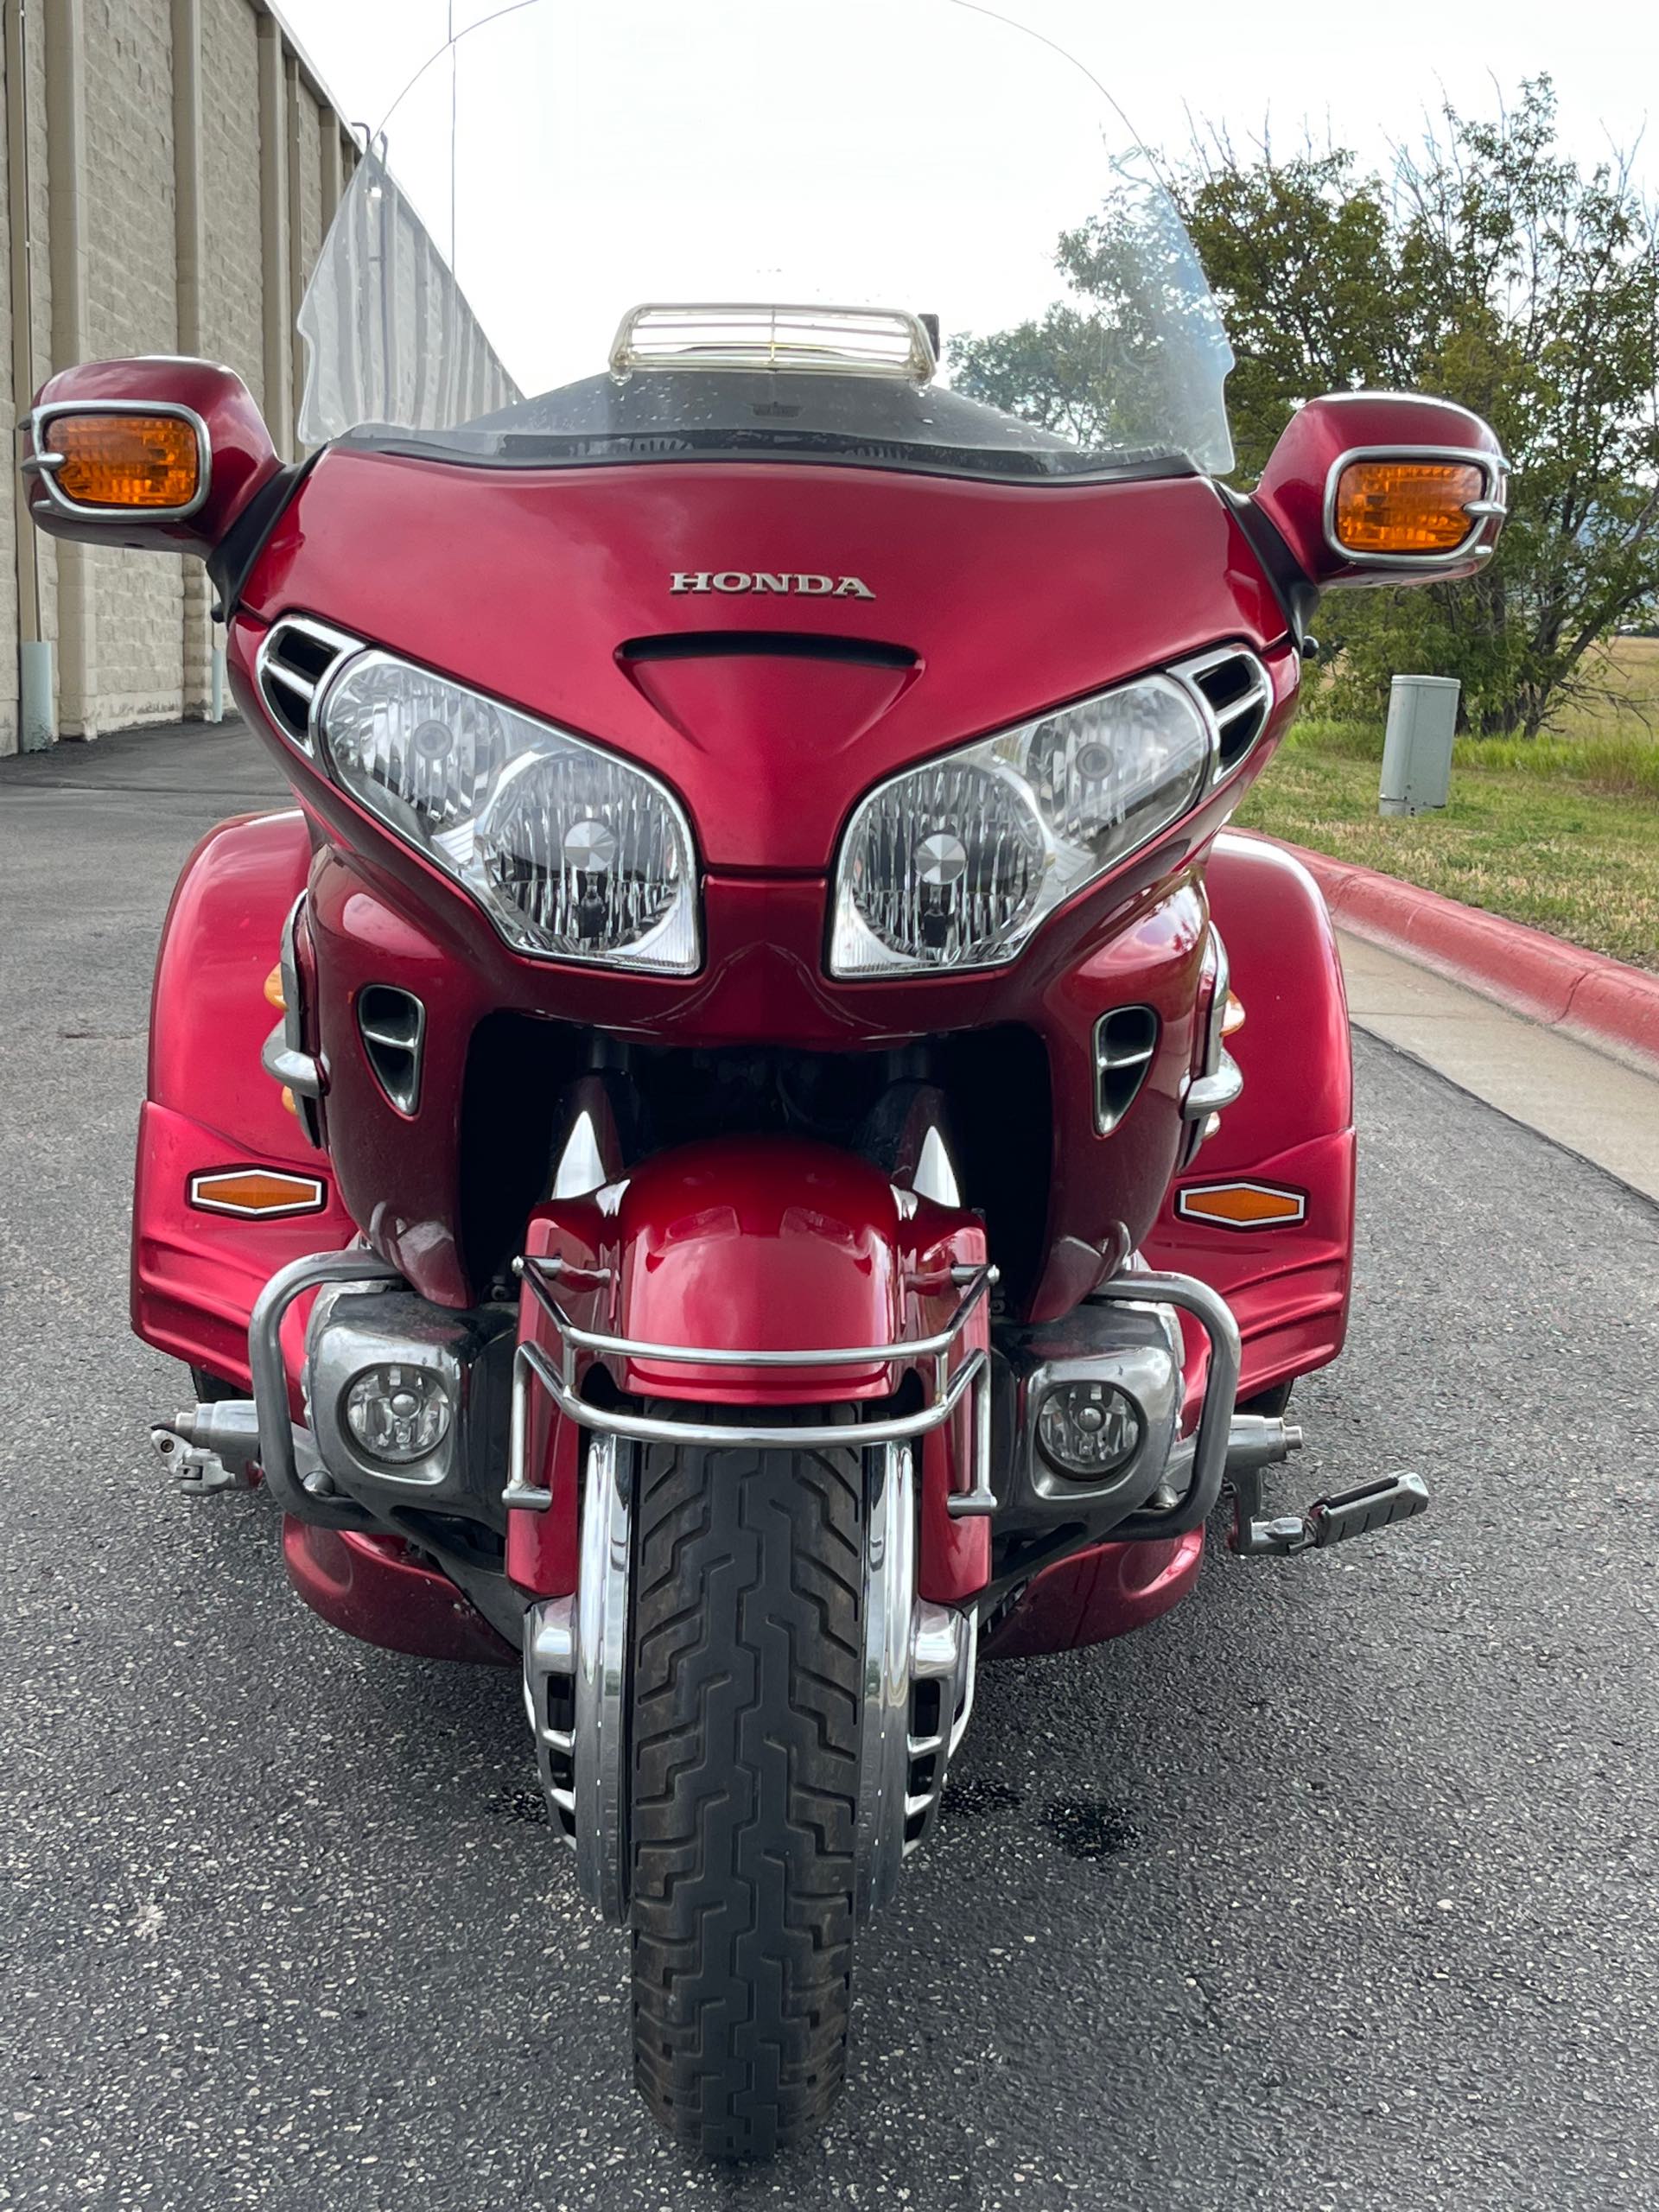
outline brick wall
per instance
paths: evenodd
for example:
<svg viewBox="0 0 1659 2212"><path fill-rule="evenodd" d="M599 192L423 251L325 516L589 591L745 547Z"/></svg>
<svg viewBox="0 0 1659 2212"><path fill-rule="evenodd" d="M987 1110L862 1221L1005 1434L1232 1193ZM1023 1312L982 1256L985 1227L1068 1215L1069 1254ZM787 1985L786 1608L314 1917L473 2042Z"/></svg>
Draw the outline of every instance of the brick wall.
<svg viewBox="0 0 1659 2212"><path fill-rule="evenodd" d="M86 46L86 194L88 206L87 352L91 358L178 351L171 35L168 6L145 0L83 0ZM182 713L182 560L168 555L143 558L100 550L91 554L96 579L94 710L99 725L113 727L179 718Z"/></svg>
<svg viewBox="0 0 1659 2212"><path fill-rule="evenodd" d="M60 207L49 173L47 10L31 3L23 20L24 67L0 111L0 408L10 423L26 409L30 390L72 359L181 350L175 216L180 156L175 136L175 73L190 60L176 42L195 20L201 117L200 194L204 244L199 351L234 367L270 413L265 384L267 290L262 212L270 149L262 146L258 90L259 16L280 14L260 0L47 0L55 31L75 21L79 86L86 306L84 327L72 348L54 327L51 284L52 226ZM84 696L87 710L54 716L61 734L79 735L204 712L212 689L208 588L198 563L89 548L92 582L83 668L66 672L58 623L56 546L22 525L38 577L39 633L59 646L59 702ZM323 132L342 129L311 67L283 34L283 151L295 166L278 198L283 258L290 274L308 275L321 240ZM18 483L0 499L0 753L18 742L19 543ZM26 237L32 300L32 359L27 380L13 377L13 304ZM10 130L20 114L26 124L30 206L13 205ZM289 386L297 375L297 349L285 341L280 349ZM20 33L13 22L4 54L15 57ZM297 387L281 394L293 419Z"/></svg>
<svg viewBox="0 0 1659 2212"><path fill-rule="evenodd" d="M16 568L18 518L14 499L0 498L0 751L15 751L17 741L18 679L17 657L18 619ZM0 420L15 423L20 411L13 389L12 238L10 225L0 226ZM0 158L10 163L9 117L0 110Z"/></svg>
<svg viewBox="0 0 1659 2212"><path fill-rule="evenodd" d="M201 0L203 198L208 265L213 273L203 297L203 350L241 374L257 401L264 405L263 354L261 204L257 25L247 0ZM156 4L156 0L124 0L129 6Z"/></svg>
<svg viewBox="0 0 1659 2212"><path fill-rule="evenodd" d="M38 40L26 51L26 86L21 105L26 126L29 208L0 225L0 397L1 420L9 424L17 421L32 395L16 387L13 373L12 257L25 255L28 239L46 240L48 200L43 51ZM23 522L16 500L0 493L0 753L14 750L17 742L20 528L22 553L34 574L44 634L56 634L56 547ZM32 302L33 352L36 363L49 358L52 301L50 267L42 245L36 245ZM9 217L12 215L9 180L13 155L9 110L0 105L0 143L5 148L0 184ZM0 54L0 84L3 84L6 64Z"/></svg>

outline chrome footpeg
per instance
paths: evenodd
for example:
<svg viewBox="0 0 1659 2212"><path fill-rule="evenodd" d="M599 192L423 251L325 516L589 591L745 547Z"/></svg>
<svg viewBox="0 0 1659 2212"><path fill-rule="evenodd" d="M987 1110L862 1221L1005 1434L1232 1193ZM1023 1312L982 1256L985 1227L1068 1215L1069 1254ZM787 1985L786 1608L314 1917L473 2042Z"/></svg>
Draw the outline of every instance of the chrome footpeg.
<svg viewBox="0 0 1659 2212"><path fill-rule="evenodd" d="M151 1446L173 1473L181 1496L206 1497L257 1489L263 1480L259 1424L255 1400L219 1400L202 1402L150 1427ZM308 1432L290 1422L289 1428L296 1473L306 1491L315 1496L327 1495L332 1487Z"/></svg>
<svg viewBox="0 0 1659 2212"><path fill-rule="evenodd" d="M1230 1548L1243 1557L1286 1556L1328 1547L1414 1517L1428 1510L1431 1498L1425 1481L1414 1472L1398 1472L1315 1502L1303 1514L1274 1517L1262 1517L1262 1473L1260 1465L1229 1471L1228 1481L1234 1497L1235 1517Z"/></svg>
<svg viewBox="0 0 1659 2212"><path fill-rule="evenodd" d="M257 1418L253 1401L226 1401L202 1403L150 1428L151 1444L174 1476L179 1492L190 1497L206 1497L255 1488L258 1478L256 1465L259 1446Z"/></svg>

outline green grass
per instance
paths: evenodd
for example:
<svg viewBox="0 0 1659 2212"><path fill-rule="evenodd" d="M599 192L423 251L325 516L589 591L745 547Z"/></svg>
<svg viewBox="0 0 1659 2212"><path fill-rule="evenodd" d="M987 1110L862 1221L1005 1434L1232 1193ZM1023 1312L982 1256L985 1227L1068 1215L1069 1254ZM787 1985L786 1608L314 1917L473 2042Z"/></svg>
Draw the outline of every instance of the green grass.
<svg viewBox="0 0 1659 2212"><path fill-rule="evenodd" d="M1238 823L1526 923L1611 957L1659 971L1659 743L1639 718L1624 715L1539 741L1465 741L1456 747L1450 804L1445 810L1414 818L1380 817L1376 810L1382 732L1354 726L1311 723L1296 728L1239 811Z"/></svg>

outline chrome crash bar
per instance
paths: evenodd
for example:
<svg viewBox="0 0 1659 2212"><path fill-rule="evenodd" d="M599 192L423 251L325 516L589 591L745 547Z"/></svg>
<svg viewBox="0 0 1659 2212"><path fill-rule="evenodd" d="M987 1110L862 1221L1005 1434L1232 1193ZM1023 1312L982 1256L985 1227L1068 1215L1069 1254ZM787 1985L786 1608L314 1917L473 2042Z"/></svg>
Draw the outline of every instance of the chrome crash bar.
<svg viewBox="0 0 1659 2212"><path fill-rule="evenodd" d="M520 1343L514 1361L507 1484L502 1494L505 1505L545 1512L553 1503L550 1492L528 1479L530 1389L538 1383L568 1419L601 1434L647 1443L689 1441L713 1447L769 1446L792 1450L911 1442L944 1425L967 1399L973 1421L973 1479L969 1490L950 1495L947 1507L954 1518L991 1515L997 1508L991 1484L992 1416L989 1361L984 1350L975 1348L951 1370L951 1356L972 1313L999 1278L993 1264L952 1267L950 1278L962 1294L948 1324L938 1332L879 1345L790 1351L754 1351L660 1344L585 1328L573 1321L554 1294L552 1284L569 1275L591 1287L606 1278L590 1271L569 1268L560 1259L525 1257L513 1264L552 1325L560 1344L557 1365L534 1343ZM602 1407L582 1398L577 1388L577 1358L582 1352L638 1363L801 1371L804 1383L814 1371L851 1367L916 1365L923 1375L926 1401L918 1411L849 1424L772 1425L710 1421L695 1415L662 1417Z"/></svg>
<svg viewBox="0 0 1659 2212"><path fill-rule="evenodd" d="M281 1343L282 1322L290 1306L304 1293L332 1284L395 1285L404 1281L399 1272L367 1250L351 1249L302 1256L271 1275L254 1306L250 1325L250 1360L258 1429L260 1462L269 1490L283 1510L316 1519L319 1503L332 1495L333 1483L319 1466L302 1473L289 1414L288 1376Z"/></svg>

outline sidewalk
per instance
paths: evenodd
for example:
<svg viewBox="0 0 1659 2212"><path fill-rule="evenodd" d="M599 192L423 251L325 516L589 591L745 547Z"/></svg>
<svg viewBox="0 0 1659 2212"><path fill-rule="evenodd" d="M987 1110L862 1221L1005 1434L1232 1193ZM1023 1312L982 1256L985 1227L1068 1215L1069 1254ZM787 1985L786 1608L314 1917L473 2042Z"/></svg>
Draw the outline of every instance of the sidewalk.
<svg viewBox="0 0 1659 2212"><path fill-rule="evenodd" d="M1363 866L1277 840L1309 870L1320 887L1336 928L1497 1002L1533 1023L1587 1045L1651 1078L1659 1080L1659 975L1592 951L1539 929Z"/></svg>
<svg viewBox="0 0 1659 2212"><path fill-rule="evenodd" d="M1659 1203L1659 1081L1370 942L1339 930L1338 938L1354 1025L1426 1065L1463 1090L1603 1169L1644 1196Z"/></svg>

